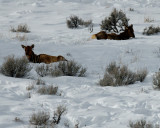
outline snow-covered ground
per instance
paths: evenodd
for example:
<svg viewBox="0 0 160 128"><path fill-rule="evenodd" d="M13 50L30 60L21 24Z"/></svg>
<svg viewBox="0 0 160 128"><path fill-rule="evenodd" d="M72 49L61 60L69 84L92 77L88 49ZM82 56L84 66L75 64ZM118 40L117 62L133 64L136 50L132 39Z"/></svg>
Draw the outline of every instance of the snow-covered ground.
<svg viewBox="0 0 160 128"><path fill-rule="evenodd" d="M0 75L0 128L24 128L29 127L29 119L33 113L42 110L49 112L52 116L58 105L65 105L67 109L67 113L63 116L58 128L65 128L64 123L68 121L70 128L74 128L75 123L79 122L79 128L127 128L130 120L145 119L156 124L160 124L160 92L153 89L152 78L153 74L159 70L160 66L160 59L157 54L160 54L159 48L160 46L160 35L146 36L142 34L144 28L153 25L157 26L160 25L160 0L0 0L0 66L4 62L4 58L9 55L14 55L19 58L25 54L20 44L27 45L35 44L34 52L37 54L44 53L51 55L64 55L68 60L73 59L87 68L87 77L72 77L66 76L53 78L48 76L41 78L48 85L53 85L58 86L63 96L57 96L41 95L31 91L31 98L28 98L28 92L25 88L33 83L35 79L39 77L33 69L30 74L31 79L25 78L17 78L7 77L1 74ZM100 24L102 19L110 14L114 7L115 8L123 10L130 19L129 23L133 24L136 38L134 39L118 41L112 40L90 40L91 35L100 31ZM133 85L117 87L101 87L96 85L103 76L106 66L112 61L115 61L120 64L128 65L129 69L134 71L145 68L148 70L148 74L144 82L138 82ZM88 20L92 19L95 28L91 34L88 28L75 29L77 30L68 29L66 25L66 19L72 14L77 15L83 19ZM22 23L26 23L30 28L31 33L26 34L20 33L13 33L9 31L11 26L18 27L16 26ZM22 41L17 40L16 36L25 36L26 40ZM144 22L144 19L148 17L154 21L150 23ZM14 121L16 117L21 119L23 122L16 122ZM133 8L135 11L129 11L129 8ZM40 64L30 64L35 67Z"/></svg>

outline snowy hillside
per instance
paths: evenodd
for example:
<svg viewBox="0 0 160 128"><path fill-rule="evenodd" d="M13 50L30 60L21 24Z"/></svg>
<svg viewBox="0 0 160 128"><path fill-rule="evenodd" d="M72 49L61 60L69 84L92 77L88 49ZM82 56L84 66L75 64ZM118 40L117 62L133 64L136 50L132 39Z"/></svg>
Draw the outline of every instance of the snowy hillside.
<svg viewBox="0 0 160 128"><path fill-rule="evenodd" d="M155 124L160 124L160 92L153 89L152 77L154 73L158 71L160 67L160 57L158 57L160 45L160 34L148 36L142 34L144 28L151 25L160 26L160 0L0 0L0 65L2 65L6 56L11 55L15 55L15 57L20 57L26 54L20 45L35 45L34 51L37 55L43 53L56 56L62 55L69 60L74 60L87 68L87 77L74 77L68 76L54 77L48 76L40 78L48 85L58 86L61 96L53 95L41 95L32 90L30 93L31 98L28 97L29 93L26 88L33 83L40 77L35 71L36 66L41 65L39 64L30 63L33 68L30 73L29 77L19 78L7 77L0 73L0 128L25 128L32 127L29 122L30 117L34 112L43 111L49 112L52 116L58 105L64 105L67 109L67 113L63 115L60 124L57 125L58 128L68 128L63 124L68 124L70 128L74 128L77 123L79 128L127 128L130 120L135 121L140 119L144 119ZM129 24L133 24L136 38L127 40L90 40L91 35L100 31L100 27L99 25L104 18L110 14L113 8L121 9L129 19ZM146 68L148 72L147 76L144 82L137 82L133 85L116 87L102 87L98 85L99 80L103 77L106 66L115 60L118 64L126 64L130 70L135 71ZM66 19L72 15L76 15L86 20L92 20L94 24L93 31L91 34L88 28L72 29L67 28ZM29 26L31 33L14 33L10 31L11 26L16 27L21 23L25 23ZM150 18L153 22L144 22L144 18ZM23 42L18 39L22 37L24 37ZM131 7L135 11L128 11ZM22 120L16 122L15 118Z"/></svg>

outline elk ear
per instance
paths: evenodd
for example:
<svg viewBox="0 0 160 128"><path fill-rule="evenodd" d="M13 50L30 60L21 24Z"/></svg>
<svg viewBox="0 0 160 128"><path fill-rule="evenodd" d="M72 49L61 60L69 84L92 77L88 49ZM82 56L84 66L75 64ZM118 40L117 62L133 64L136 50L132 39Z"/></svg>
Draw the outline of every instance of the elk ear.
<svg viewBox="0 0 160 128"><path fill-rule="evenodd" d="M129 27L125 26L125 30L129 29L127 28Z"/></svg>
<svg viewBox="0 0 160 128"><path fill-rule="evenodd" d="M32 44L31 47L34 48L34 44Z"/></svg>
<svg viewBox="0 0 160 128"><path fill-rule="evenodd" d="M133 27L133 24L131 24L130 27Z"/></svg>
<svg viewBox="0 0 160 128"><path fill-rule="evenodd" d="M26 47L23 45L20 46L24 49Z"/></svg>

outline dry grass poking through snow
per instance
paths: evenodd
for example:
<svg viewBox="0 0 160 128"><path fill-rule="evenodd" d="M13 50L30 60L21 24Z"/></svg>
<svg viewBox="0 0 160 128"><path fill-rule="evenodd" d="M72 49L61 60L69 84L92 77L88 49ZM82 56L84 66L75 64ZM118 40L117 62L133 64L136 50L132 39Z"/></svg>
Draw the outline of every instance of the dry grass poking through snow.
<svg viewBox="0 0 160 128"><path fill-rule="evenodd" d="M160 71L156 72L153 76L153 81L152 81L155 89L160 89Z"/></svg>
<svg viewBox="0 0 160 128"><path fill-rule="evenodd" d="M155 125L144 120L139 120L134 122L130 121L129 124L129 128L159 128L160 126L159 125Z"/></svg>
<svg viewBox="0 0 160 128"><path fill-rule="evenodd" d="M29 33L30 32L29 28L27 24L19 24L17 28L15 28L11 26L11 27L10 31L13 32L18 32Z"/></svg>
<svg viewBox="0 0 160 128"><path fill-rule="evenodd" d="M32 83L30 84L26 87L27 92L28 91L32 91L31 90L35 89L35 85L36 84Z"/></svg>
<svg viewBox="0 0 160 128"><path fill-rule="evenodd" d="M113 62L109 64L106 69L105 72L103 79L100 80L99 83L101 86L119 86L133 84L137 81L143 82L147 74L147 70L146 69L137 71L136 73L129 70L127 66L123 65L121 66L116 64L116 62Z"/></svg>
<svg viewBox="0 0 160 128"><path fill-rule="evenodd" d="M29 120L29 122L33 125L43 126L42 125L44 126L48 124L50 118L50 114L48 112L42 111L38 111L40 112L34 113L32 114Z"/></svg>
<svg viewBox="0 0 160 128"><path fill-rule="evenodd" d="M40 78L39 77L36 81L36 85L45 85L46 84L45 81L44 81Z"/></svg>
<svg viewBox="0 0 160 128"><path fill-rule="evenodd" d="M50 86L46 86L38 87L40 88L36 91L42 95L56 95L58 91L58 87L55 87L51 85Z"/></svg>
<svg viewBox="0 0 160 128"><path fill-rule="evenodd" d="M133 12L134 10L135 12L134 8L129 8L129 11Z"/></svg>
<svg viewBox="0 0 160 128"><path fill-rule="evenodd" d="M159 26L157 27L153 27L152 25L150 26L145 28L143 32L143 35L152 35L156 34L160 32L160 27Z"/></svg>
<svg viewBox="0 0 160 128"><path fill-rule="evenodd" d="M144 17L144 22L147 23L154 22L154 19L152 19L149 17Z"/></svg>

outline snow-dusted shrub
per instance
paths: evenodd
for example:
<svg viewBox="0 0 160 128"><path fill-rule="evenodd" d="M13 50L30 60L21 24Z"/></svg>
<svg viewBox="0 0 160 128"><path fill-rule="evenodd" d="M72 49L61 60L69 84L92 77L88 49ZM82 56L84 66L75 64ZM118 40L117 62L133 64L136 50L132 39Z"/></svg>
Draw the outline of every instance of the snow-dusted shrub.
<svg viewBox="0 0 160 128"><path fill-rule="evenodd" d="M45 81L41 80L43 79L38 78L36 81L36 85L45 85Z"/></svg>
<svg viewBox="0 0 160 128"><path fill-rule="evenodd" d="M11 27L10 31L13 32L20 32L29 33L30 32L29 28L27 24L20 24L20 26L19 24L17 28Z"/></svg>
<svg viewBox="0 0 160 128"><path fill-rule="evenodd" d="M5 61L2 65L0 69L0 72L5 75L8 76L12 77L16 77L20 78L25 76L29 73L32 68L29 64L29 62L27 58L26 57L16 58L15 59L14 55L6 57Z"/></svg>
<svg viewBox="0 0 160 128"><path fill-rule="evenodd" d="M73 76L84 77L86 74L87 69L82 67L81 65L76 62L72 60L70 61L66 61L68 62L63 61L58 63L58 64L54 66L50 66L46 65L37 66L36 69L37 75L38 73L41 77L49 75L56 77L61 76Z"/></svg>
<svg viewBox="0 0 160 128"><path fill-rule="evenodd" d="M57 66L55 66L53 70L51 72L51 76L55 77L62 76L64 75L63 71Z"/></svg>
<svg viewBox="0 0 160 128"><path fill-rule="evenodd" d="M56 95L58 90L58 87L55 87L51 85L49 86L43 86L38 89L37 92L43 95L48 95L46 94L51 95Z"/></svg>
<svg viewBox="0 0 160 128"><path fill-rule="evenodd" d="M116 86L113 78L110 74L106 73L105 72L103 79L100 80L99 83L101 86Z"/></svg>
<svg viewBox="0 0 160 128"><path fill-rule="evenodd" d="M37 66L35 70L39 76L40 75L42 77L46 76L50 74L50 66L49 65L43 64L44 65Z"/></svg>
<svg viewBox="0 0 160 128"><path fill-rule="evenodd" d="M71 61L63 62L59 62L59 64L55 66L51 73L52 76L75 76L82 77L86 76L86 73L87 69L82 67L81 65L76 62L72 60Z"/></svg>
<svg viewBox="0 0 160 128"><path fill-rule="evenodd" d="M155 89L160 89L160 71L158 72L156 72L153 76L153 81L152 81Z"/></svg>
<svg viewBox="0 0 160 128"><path fill-rule="evenodd" d="M136 73L133 72L129 70L127 66L124 65L120 66L116 65L116 64L117 63L113 62L109 64L106 69L105 72L103 79L100 80L99 83L101 86L117 86L126 85L133 84L137 81L138 81L142 82L145 78L147 74L147 70L143 70L139 71Z"/></svg>
<svg viewBox="0 0 160 128"><path fill-rule="evenodd" d="M60 104L57 108L56 112L55 110L54 113L53 117L52 119L54 120L50 120L50 113L48 112L42 111L36 112L38 113L33 113L30 118L29 121L31 125L35 125L36 128L38 127L39 128L39 127L46 128L53 128L58 124L59 124L62 117L62 115L63 115L65 114L67 110L65 106L61 105Z"/></svg>
<svg viewBox="0 0 160 128"><path fill-rule="evenodd" d="M137 71L136 75L137 79L136 77L137 81L143 82L146 77L148 73L147 69L145 69Z"/></svg>
<svg viewBox="0 0 160 128"><path fill-rule="evenodd" d="M160 32L160 27L159 26L157 27L153 27L152 25L150 26L145 28L143 32L143 35L151 35L156 34Z"/></svg>
<svg viewBox="0 0 160 128"><path fill-rule="evenodd" d="M128 23L129 19L127 18L125 13L121 10L119 11L115 8L114 8L109 17L105 17L105 19L101 21L100 28L101 26L101 30L104 30L108 32L113 32L118 33L125 30L125 26L128 26Z"/></svg>
<svg viewBox="0 0 160 128"><path fill-rule="evenodd" d="M152 52L155 53L157 56L158 57L160 58L160 48L159 46L157 50L156 48L155 51Z"/></svg>
<svg viewBox="0 0 160 128"><path fill-rule="evenodd" d="M73 29L79 28L80 26L85 27L87 27L92 24L92 20L85 21L78 17L79 16L73 15L68 18L70 19L67 19L66 24L67 22L67 27Z"/></svg>
<svg viewBox="0 0 160 128"><path fill-rule="evenodd" d="M40 111L36 113L33 113L29 120L29 122L33 125L44 126L48 124L50 118L50 114L48 112Z"/></svg>
<svg viewBox="0 0 160 128"><path fill-rule="evenodd" d="M159 125L155 125L151 123L147 122L145 121L147 120L139 120L135 122L130 121L129 123L129 127L132 128L159 128Z"/></svg>
<svg viewBox="0 0 160 128"><path fill-rule="evenodd" d="M59 124L61 119L61 116L66 113L67 110L65 106L61 105L58 106L56 111L54 111L53 122L55 124Z"/></svg>

